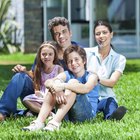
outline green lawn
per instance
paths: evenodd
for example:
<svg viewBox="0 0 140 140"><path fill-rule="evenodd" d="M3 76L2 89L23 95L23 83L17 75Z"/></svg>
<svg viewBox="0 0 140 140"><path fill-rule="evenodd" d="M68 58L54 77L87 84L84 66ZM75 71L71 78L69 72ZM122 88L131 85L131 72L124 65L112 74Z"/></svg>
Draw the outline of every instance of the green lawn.
<svg viewBox="0 0 140 140"><path fill-rule="evenodd" d="M41 131L35 132L25 132L21 130L22 127L28 125L30 121L34 120L36 118L34 117L22 117L16 118L12 117L8 119L4 122L0 124L0 140L8 140L6 139L13 140L34 140L39 140L37 139L46 140L101 140L140 140L140 104L140 60L134 59L136 60L127 60L127 63L125 71L123 75L118 83L115 87L114 89L117 95L119 105L123 105L127 107L128 111L124 118L120 121L103 121L102 118L102 114L98 114L96 118L93 120L89 122L79 123L75 124L66 122L63 123L60 131L52 132L45 132ZM0 63L0 93L1 95L3 91L11 78L13 74L10 69L14 66L13 64L9 65L5 65ZM33 54L28 57L28 55L22 55L17 54L18 57L17 59L12 56L8 58L8 59L10 63L10 59L12 63L16 60L17 62L15 63L22 63L24 59L28 63L25 65L29 68L30 67L35 55ZM19 108L23 107L20 102L20 100L18 100L18 106ZM0 62L2 61L5 56L0 56ZM7 59L4 60L7 61Z"/></svg>
<svg viewBox="0 0 140 140"><path fill-rule="evenodd" d="M5 54L0 54L0 64L18 64L16 63L23 64L32 64L35 56L37 55L35 54L29 54L17 53L13 53L15 54L12 54L8 55L10 54L4 55Z"/></svg>

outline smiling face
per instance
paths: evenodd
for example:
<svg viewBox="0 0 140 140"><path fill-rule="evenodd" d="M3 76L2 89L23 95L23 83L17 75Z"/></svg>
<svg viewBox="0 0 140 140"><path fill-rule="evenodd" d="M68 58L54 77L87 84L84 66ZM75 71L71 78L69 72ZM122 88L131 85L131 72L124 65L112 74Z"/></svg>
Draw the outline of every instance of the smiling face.
<svg viewBox="0 0 140 140"><path fill-rule="evenodd" d="M75 52L70 52L72 53L68 54L67 60L67 64L68 68L76 77L80 77L84 74L85 70L85 63L86 63L77 52L73 51Z"/></svg>
<svg viewBox="0 0 140 140"><path fill-rule="evenodd" d="M72 33L71 33L66 25L65 26L61 25L57 25L59 26L54 26L53 29L53 36L54 40L58 43L58 45L64 49L65 49L71 45L71 39Z"/></svg>
<svg viewBox="0 0 140 140"><path fill-rule="evenodd" d="M113 32L110 32L108 28L109 27L107 27L103 25L98 25L95 29L95 34L94 32L96 41L97 42L100 48L110 47L112 36L113 38Z"/></svg>
<svg viewBox="0 0 140 140"><path fill-rule="evenodd" d="M52 48L48 46L44 46L41 50L40 54L40 58L43 64L48 66L53 65L55 54L53 49Z"/></svg>

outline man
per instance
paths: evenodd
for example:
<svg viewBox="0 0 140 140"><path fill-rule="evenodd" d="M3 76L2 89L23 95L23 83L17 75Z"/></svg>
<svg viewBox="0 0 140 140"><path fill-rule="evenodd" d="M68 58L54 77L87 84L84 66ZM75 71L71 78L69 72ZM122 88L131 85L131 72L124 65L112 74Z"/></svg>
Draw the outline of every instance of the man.
<svg viewBox="0 0 140 140"><path fill-rule="evenodd" d="M35 63L36 65L36 59L30 71L27 71L25 66L20 65L16 65L12 70L13 72L17 72L12 78L10 82L6 88L0 100L0 121L6 120L4 119L12 114L15 114L17 111L17 98L20 97L21 101L22 101L25 96L29 95L34 93L34 91L31 72L34 71ZM64 66L64 70L66 68L64 63L63 60L63 54L64 50L72 44L78 44L75 42L71 42L72 33L70 29L69 21L66 18L62 17L56 17L50 20L49 21L48 26L52 36L53 40L57 42L58 44L58 56L60 60L60 63Z"/></svg>

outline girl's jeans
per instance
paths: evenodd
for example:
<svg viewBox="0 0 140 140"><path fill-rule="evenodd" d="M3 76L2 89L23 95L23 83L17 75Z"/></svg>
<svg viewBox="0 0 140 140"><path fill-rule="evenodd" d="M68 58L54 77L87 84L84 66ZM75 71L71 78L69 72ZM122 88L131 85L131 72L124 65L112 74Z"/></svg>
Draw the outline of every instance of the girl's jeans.
<svg viewBox="0 0 140 140"><path fill-rule="evenodd" d="M22 101L24 97L30 94L33 94L34 92L32 79L26 74L24 73L18 73L14 75L11 80L4 92L0 100L0 113L2 113L4 115L8 116L12 113L16 113L17 109L17 100L19 96Z"/></svg>

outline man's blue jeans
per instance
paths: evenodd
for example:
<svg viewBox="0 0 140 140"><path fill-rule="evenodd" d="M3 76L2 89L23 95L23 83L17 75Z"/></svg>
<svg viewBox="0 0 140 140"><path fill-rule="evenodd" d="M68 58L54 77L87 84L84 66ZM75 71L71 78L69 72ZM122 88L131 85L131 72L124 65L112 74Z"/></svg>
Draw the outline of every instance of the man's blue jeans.
<svg viewBox="0 0 140 140"><path fill-rule="evenodd" d="M34 92L32 79L26 74L24 73L18 73L14 75L11 80L4 92L0 100L0 113L2 113L4 115L8 116L12 113L16 113L17 109L17 101L18 97L20 97L22 101L24 97L30 94L33 94Z"/></svg>

